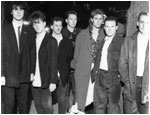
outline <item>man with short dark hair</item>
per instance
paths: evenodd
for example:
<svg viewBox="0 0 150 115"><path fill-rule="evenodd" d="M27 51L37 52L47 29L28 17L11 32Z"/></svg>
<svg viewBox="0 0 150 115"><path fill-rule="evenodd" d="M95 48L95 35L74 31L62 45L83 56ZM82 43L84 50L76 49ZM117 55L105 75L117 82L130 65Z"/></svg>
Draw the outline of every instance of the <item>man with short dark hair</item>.
<svg viewBox="0 0 150 115"><path fill-rule="evenodd" d="M31 68L31 61L30 59L31 55L31 50L34 43L35 35L33 28L28 25L27 26L24 22L25 4L24 2L16 1L18 2L13 2L12 7L11 13L13 18L12 23L5 25L4 26L2 32L2 75L1 79L2 83L2 92L1 92L4 105L4 113L7 114L13 114L14 112L15 105L18 105L20 115L21 114L28 114L29 112L28 96L29 88L30 76ZM16 102L15 98L16 99L18 100Z"/></svg>
<svg viewBox="0 0 150 115"><path fill-rule="evenodd" d="M77 35L80 33L81 29L78 27L77 26L78 19L78 15L76 11L72 10L70 10L66 12L66 17L65 21L67 25L62 30L62 34L64 38L64 39L68 39L70 41L72 48L71 47L72 51L71 53L70 51L71 58L70 62L68 63L71 63L71 59L72 61L74 55L75 43ZM73 99L71 103L71 104L75 104L75 84L74 73L74 69L70 67L69 74L69 76L67 80L68 84L69 92L68 91L69 95L71 90L72 91ZM69 97L68 98L69 100Z"/></svg>
<svg viewBox="0 0 150 115"><path fill-rule="evenodd" d="M51 92L53 92L56 88L57 81L58 79L57 75L58 61L58 48L56 39L51 37L47 32L45 29L46 25L46 17L44 13L40 11L36 11L31 14L31 19L33 26L34 29L36 33L36 44L33 49L31 57L33 65L33 73L31 73L31 77L30 79L32 82L32 91L33 99L35 103L36 111L37 109L38 114L51 114L53 113L52 102Z"/></svg>
<svg viewBox="0 0 150 115"><path fill-rule="evenodd" d="M58 75L57 73L58 77L58 82L59 80L57 91L58 108L58 113L61 114L65 114L68 108L69 104L69 100L68 96L69 90L69 86L68 82L70 69L70 62L72 58L71 55L72 57L72 44L69 39L63 37L61 31L62 33L63 23L63 19L60 17L54 17L52 21L51 27L52 31L52 37L53 37L57 40L58 46Z"/></svg>
<svg viewBox="0 0 150 115"><path fill-rule="evenodd" d="M114 17L107 17L104 22L104 28L106 35L103 39L98 45L98 49L97 50L94 64L93 75L95 75L95 79L94 96L94 110L96 114L120 114L121 110L120 112L119 102L121 90L121 86L119 78L118 67L119 63L120 51L122 43L124 39L120 36L117 34L118 24L117 19Z"/></svg>
<svg viewBox="0 0 150 115"><path fill-rule="evenodd" d="M129 114L137 113L142 114L148 114L149 112L149 14L145 12L141 12L138 17L137 23L138 29L138 31L137 31L130 36L127 37L124 42L121 50L121 54L119 66L119 71L121 75L121 79L124 84L123 95L123 107L124 113Z"/></svg>

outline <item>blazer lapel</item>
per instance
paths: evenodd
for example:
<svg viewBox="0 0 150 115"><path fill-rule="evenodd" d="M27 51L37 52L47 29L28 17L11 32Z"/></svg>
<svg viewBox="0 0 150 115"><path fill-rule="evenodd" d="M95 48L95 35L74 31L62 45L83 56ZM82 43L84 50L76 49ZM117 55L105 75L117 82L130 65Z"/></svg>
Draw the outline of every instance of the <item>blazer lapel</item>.
<svg viewBox="0 0 150 115"><path fill-rule="evenodd" d="M24 45L27 41L26 42L27 38L27 36L26 38L27 34L26 28L23 24L22 26L21 35L20 36L20 40L18 41L20 41L19 45L20 51L21 53L24 47Z"/></svg>
<svg viewBox="0 0 150 115"><path fill-rule="evenodd" d="M9 33L8 31L10 38L10 42L11 40L12 47L14 47L14 51L18 54L19 52L18 47L17 40L14 28L12 24L10 26Z"/></svg>
<svg viewBox="0 0 150 115"><path fill-rule="evenodd" d="M138 33L135 33L132 38L133 40L133 49L132 53L133 51L132 55L133 59L132 57L133 61L132 60L133 63L133 69L135 70L132 70L136 73L134 73L136 76L137 70L137 37Z"/></svg>

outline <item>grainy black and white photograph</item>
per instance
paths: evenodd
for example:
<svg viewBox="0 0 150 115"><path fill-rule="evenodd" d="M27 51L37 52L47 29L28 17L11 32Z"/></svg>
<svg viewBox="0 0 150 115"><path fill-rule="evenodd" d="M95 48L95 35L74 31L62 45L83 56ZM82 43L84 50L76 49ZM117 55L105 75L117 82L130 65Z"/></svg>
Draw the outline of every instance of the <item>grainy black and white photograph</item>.
<svg viewBox="0 0 150 115"><path fill-rule="evenodd" d="M150 23L149 10L149 1L1 1L1 114L149 114L149 31Z"/></svg>

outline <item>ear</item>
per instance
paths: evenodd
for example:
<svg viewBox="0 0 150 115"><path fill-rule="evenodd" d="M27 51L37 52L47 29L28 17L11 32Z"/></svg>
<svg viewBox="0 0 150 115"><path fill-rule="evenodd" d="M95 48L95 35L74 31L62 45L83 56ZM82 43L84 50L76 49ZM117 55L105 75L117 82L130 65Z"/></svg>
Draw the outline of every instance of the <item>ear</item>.
<svg viewBox="0 0 150 115"><path fill-rule="evenodd" d="M68 21L69 20L65 19L65 22L68 23Z"/></svg>
<svg viewBox="0 0 150 115"><path fill-rule="evenodd" d="M116 26L116 30L118 30L118 26Z"/></svg>
<svg viewBox="0 0 150 115"><path fill-rule="evenodd" d="M52 25L50 26L53 31L53 26Z"/></svg>
<svg viewBox="0 0 150 115"><path fill-rule="evenodd" d="M137 21L137 26L139 26L139 21Z"/></svg>
<svg viewBox="0 0 150 115"><path fill-rule="evenodd" d="M46 26L46 22L44 20L44 28Z"/></svg>
<svg viewBox="0 0 150 115"><path fill-rule="evenodd" d="M90 20L93 24L93 18L92 18Z"/></svg>

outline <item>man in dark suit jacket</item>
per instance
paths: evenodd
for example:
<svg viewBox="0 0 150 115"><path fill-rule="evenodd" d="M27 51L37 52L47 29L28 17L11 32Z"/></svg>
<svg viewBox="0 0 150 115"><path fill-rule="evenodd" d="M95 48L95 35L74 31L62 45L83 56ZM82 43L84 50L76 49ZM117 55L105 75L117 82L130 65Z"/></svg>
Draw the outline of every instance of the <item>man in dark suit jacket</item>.
<svg viewBox="0 0 150 115"><path fill-rule="evenodd" d="M30 26L23 23L23 19L25 11L25 4L22 2L13 2L11 13L13 17L12 23L9 24L3 27L2 34L2 94L2 98L4 106L4 113L7 113L12 114L14 110L14 108L16 101L15 99L17 99L17 104L19 107L19 113L21 114L25 114L29 113L28 106L28 93L30 77L30 71L31 73L30 66L30 52L34 43L33 40L35 38L35 34L33 30Z"/></svg>
<svg viewBox="0 0 150 115"><path fill-rule="evenodd" d="M46 18L44 14L40 11L34 11L31 16L31 20L33 24L33 26L36 32L36 47L35 45L32 53L32 57L31 59L33 63L33 67L32 65L34 71L31 75L32 87L32 93L35 104L36 109L39 115L40 114L51 114L53 113L52 108L52 101L51 92L52 92L56 89L57 77L58 59L58 50L57 43L56 39L51 37L46 31L45 29L46 23Z"/></svg>
<svg viewBox="0 0 150 115"><path fill-rule="evenodd" d="M58 50L59 54L58 52L58 76L59 81L57 91L58 108L59 115L60 114L65 114L67 109L68 109L69 103L69 96L68 98L69 92L69 83L68 83L70 67L70 62L72 58L72 44L69 39L64 38L61 33L61 32L63 25L63 19L60 17L54 17L52 21L51 30L52 28L52 37L53 37L57 40L58 46L59 47Z"/></svg>
<svg viewBox="0 0 150 115"><path fill-rule="evenodd" d="M94 107L95 113L100 114L115 114L120 113L119 101L120 97L121 89L120 81L118 75L119 77L118 69L120 53L121 46L124 39L120 36L116 34L116 32L118 28L117 23L117 19L114 17L107 17L104 22L104 28L106 35L104 39L100 42L97 49L96 56L92 73L92 77L95 76L94 98Z"/></svg>

